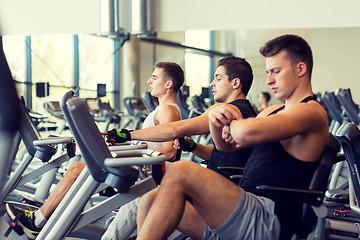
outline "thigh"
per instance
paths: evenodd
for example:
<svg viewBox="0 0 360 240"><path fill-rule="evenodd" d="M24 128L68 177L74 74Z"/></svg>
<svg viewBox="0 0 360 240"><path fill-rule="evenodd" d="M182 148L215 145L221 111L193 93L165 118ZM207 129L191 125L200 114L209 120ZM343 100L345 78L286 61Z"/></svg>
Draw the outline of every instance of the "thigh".
<svg viewBox="0 0 360 240"><path fill-rule="evenodd" d="M204 168L195 163L188 161L181 161L173 164L165 176L168 175L172 178L176 178L184 189L184 193L189 201L207 224L212 228L216 228L222 224L231 214L236 207L239 201L241 193L240 188L232 182L214 171L209 169Z"/></svg>

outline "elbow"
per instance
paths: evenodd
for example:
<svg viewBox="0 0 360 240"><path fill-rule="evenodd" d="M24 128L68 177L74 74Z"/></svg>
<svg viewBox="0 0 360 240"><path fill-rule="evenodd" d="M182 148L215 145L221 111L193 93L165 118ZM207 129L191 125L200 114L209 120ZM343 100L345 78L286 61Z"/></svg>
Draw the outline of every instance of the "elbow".
<svg viewBox="0 0 360 240"><path fill-rule="evenodd" d="M248 142L249 140L249 136L246 130L245 131L241 131L240 129L238 130L232 131L231 134L233 138L236 141L234 142L241 143Z"/></svg>

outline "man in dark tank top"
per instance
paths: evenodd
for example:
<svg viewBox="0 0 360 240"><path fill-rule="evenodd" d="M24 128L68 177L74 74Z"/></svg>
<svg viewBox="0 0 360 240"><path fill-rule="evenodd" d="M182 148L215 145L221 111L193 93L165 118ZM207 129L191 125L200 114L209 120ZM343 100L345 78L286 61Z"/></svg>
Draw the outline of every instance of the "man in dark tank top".
<svg viewBox="0 0 360 240"><path fill-rule="evenodd" d="M264 194L255 188L259 185L267 185L307 189L313 174L317 166L328 137L328 129L327 114L320 104L312 97L311 76L313 61L311 48L303 38L295 35L283 35L267 42L259 51L266 59L267 83L278 100L284 101L284 105L273 105L264 110L255 118L243 118L235 106L228 104L217 105L209 113L209 126L215 146L222 151L233 151L240 148L254 147L245 169L239 186L207 169L202 168L190 162L181 161L172 165L162 181L159 191L146 194L140 202L138 220L138 239L164 239L176 228L195 239L221 239L225 240L242 239L290 239L299 219L299 202L292 203L290 207L286 205L286 199L280 194Z"/></svg>
<svg viewBox="0 0 360 240"><path fill-rule="evenodd" d="M154 127L138 130L130 132L130 138L124 139L124 141L131 140L137 140L159 142L172 140L186 136L209 134L209 119L208 114L211 109L223 103L229 103L234 107L243 118L256 117L256 111L246 97L249 91L253 81L253 75L251 65L243 58L232 56L219 59L216 70L214 74L214 78L210 85L213 93L216 104L199 116L184 120L165 124L160 124ZM212 144L206 146L197 143L192 151L197 156L205 160L209 160L208 168L213 170L230 179L230 176L235 172L232 170L219 170L218 167L226 166L237 167L244 167L252 151L252 148L244 148L229 152L220 151ZM238 184L238 179L233 179L234 183Z"/></svg>

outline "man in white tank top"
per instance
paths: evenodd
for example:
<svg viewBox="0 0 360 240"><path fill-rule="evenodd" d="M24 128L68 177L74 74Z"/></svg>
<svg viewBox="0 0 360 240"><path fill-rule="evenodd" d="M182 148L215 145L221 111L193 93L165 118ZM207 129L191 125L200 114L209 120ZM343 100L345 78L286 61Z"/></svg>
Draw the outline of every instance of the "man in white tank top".
<svg viewBox="0 0 360 240"><path fill-rule="evenodd" d="M159 104L154 111L153 111L148 115L143 124L142 128L152 127L159 124L181 120L181 116L179 107L176 103L176 98L177 92L182 85L184 81L183 72L181 68L178 64L169 62L160 62L155 65L155 69L148 81L150 93L153 96L158 98ZM168 160L174 160L176 155L176 150L172 147L173 141L161 142L150 142L149 140L148 144L149 148L150 148L163 153L167 156Z"/></svg>
<svg viewBox="0 0 360 240"><path fill-rule="evenodd" d="M173 121L181 120L179 107L176 104L176 96L177 92L184 82L184 74L182 69L178 64L171 62L159 62L155 65L155 69L147 83L149 84L151 95L157 97L159 101L159 105L146 119L143 125L143 128ZM35 239L37 235L50 217L85 166L85 162L75 162L69 169L65 175L57 185L42 207L36 211L23 211L16 209L9 204L7 204L7 211L10 216L18 215L19 220L27 236L31 239ZM169 142L157 143L153 143L149 142L149 148L150 148L165 154L169 161L174 161L176 156L177 151L172 147L173 141L167 141ZM126 222L131 223L131 227L136 228L136 211L133 215L134 219L130 218ZM135 201L129 210L130 212L135 205L135 212L137 203ZM128 236L132 233L132 229Z"/></svg>
<svg viewBox="0 0 360 240"><path fill-rule="evenodd" d="M183 83L184 79L184 75L182 69L178 64L169 62L160 62L155 65L155 69L151 76L147 82L149 85L151 95L158 98L159 104L154 111L151 112L146 118L143 124L142 129L155 126L159 124L181 120L181 115L180 110L176 102L176 98L177 92ZM134 200L121 207L115 217L102 237L102 240L115 239L119 240L123 239L126 240L133 232L136 228L137 207L139 202L139 198ZM173 141L159 142L147 142L149 148L165 154L169 161L174 161L177 153L177 150L172 147Z"/></svg>

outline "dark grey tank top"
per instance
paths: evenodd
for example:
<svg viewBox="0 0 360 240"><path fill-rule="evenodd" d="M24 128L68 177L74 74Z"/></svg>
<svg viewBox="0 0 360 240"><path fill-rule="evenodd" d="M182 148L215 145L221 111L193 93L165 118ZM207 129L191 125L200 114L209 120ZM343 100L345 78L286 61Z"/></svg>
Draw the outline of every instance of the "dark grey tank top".
<svg viewBox="0 0 360 240"><path fill-rule="evenodd" d="M271 142L254 146L253 153L249 159L239 185L245 190L253 193L257 195L267 197L271 199L275 202L275 213L279 218L282 228L281 237L285 239L294 232L296 224L300 218L302 206L302 202L297 202L292 199L288 199L285 194L280 192L276 193L270 193L256 189L256 186L265 185L288 188L308 189L310 183L313 175L320 161L311 162L307 162L299 160L288 153L283 147L280 142ZM311 100L316 100L313 96L309 96L300 102L307 102ZM284 105L271 113L268 115L275 114L284 108Z"/></svg>
<svg viewBox="0 0 360 240"><path fill-rule="evenodd" d="M244 167L246 163L252 152L252 148L240 149L236 151L230 152L225 152L218 150L215 145L208 164L208 168L213 170L219 173L232 181L236 184L239 184L239 178L230 179L230 176L238 173L236 172L229 170L218 170L218 167L224 166L237 167ZM238 99L234 101L229 103L230 104L234 105L239 109L242 114L244 118L255 117L257 115L255 110L248 100ZM239 173L240 174L243 172L241 171Z"/></svg>

